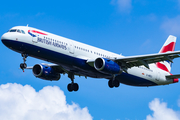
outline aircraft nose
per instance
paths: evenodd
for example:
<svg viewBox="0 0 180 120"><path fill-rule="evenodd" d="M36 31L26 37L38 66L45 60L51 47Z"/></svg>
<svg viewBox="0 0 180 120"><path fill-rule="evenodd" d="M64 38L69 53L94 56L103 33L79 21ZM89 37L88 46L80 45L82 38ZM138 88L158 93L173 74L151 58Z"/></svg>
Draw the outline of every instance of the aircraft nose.
<svg viewBox="0 0 180 120"><path fill-rule="evenodd" d="M8 34L6 33L5 33L1 36L1 40L3 43L4 40L8 40L9 38Z"/></svg>
<svg viewBox="0 0 180 120"><path fill-rule="evenodd" d="M7 33L6 33L2 35L1 38L2 43L4 44L4 40L5 42L8 38Z"/></svg>
<svg viewBox="0 0 180 120"><path fill-rule="evenodd" d="M6 33L1 36L1 41L3 42L6 38Z"/></svg>
<svg viewBox="0 0 180 120"><path fill-rule="evenodd" d="M5 35L4 33L1 37L1 40L5 39Z"/></svg>
<svg viewBox="0 0 180 120"><path fill-rule="evenodd" d="M10 41L13 40L12 36L7 33L5 33L1 36L1 40L4 45L8 47L9 47Z"/></svg>

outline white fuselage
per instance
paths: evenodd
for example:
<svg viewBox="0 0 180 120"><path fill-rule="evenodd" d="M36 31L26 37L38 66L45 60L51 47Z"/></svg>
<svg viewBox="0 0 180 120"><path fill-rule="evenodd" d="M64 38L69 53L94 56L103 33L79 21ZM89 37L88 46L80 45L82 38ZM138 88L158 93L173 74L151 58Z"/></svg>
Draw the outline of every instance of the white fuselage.
<svg viewBox="0 0 180 120"><path fill-rule="evenodd" d="M88 61L88 60L92 60L92 61L99 57L110 59L113 58L117 58L124 57L124 56L107 51L99 48L95 47L79 42L66 38L49 33L41 30L30 27L22 26L18 26L16 27L11 28L13 29L17 29L24 30L26 34L15 32L8 32L3 35L1 39L5 41L6 40L17 42L26 43L29 45L35 46L39 48L41 48L55 52L73 58ZM127 70L128 73L124 73L122 74L127 74L134 76L138 77L137 78L149 81L158 85L163 85L173 83L173 79L166 79L165 75L170 75L170 73L165 71L158 68L155 63L149 65L149 69L143 66L137 67L133 67ZM56 61L56 62L50 59L52 58L46 59L48 58L44 58L43 60L45 60L56 63L57 64L63 64L63 63ZM20 49L16 50L16 48L12 46L7 45L9 48L19 52L24 52ZM70 64L70 66L72 66L75 68L82 69L78 66ZM40 49L36 51L33 51L40 54L41 54L42 50ZM28 46L22 46L23 50ZM39 57L34 55L30 55L34 57L39 58ZM93 65L89 65L89 66L93 68ZM33 37L34 34L37 37ZM95 72L99 73L99 70ZM54 57L58 57L56 56L51 56ZM105 77L103 78L108 78L106 77ZM147 86L145 85L144 85L142 86Z"/></svg>

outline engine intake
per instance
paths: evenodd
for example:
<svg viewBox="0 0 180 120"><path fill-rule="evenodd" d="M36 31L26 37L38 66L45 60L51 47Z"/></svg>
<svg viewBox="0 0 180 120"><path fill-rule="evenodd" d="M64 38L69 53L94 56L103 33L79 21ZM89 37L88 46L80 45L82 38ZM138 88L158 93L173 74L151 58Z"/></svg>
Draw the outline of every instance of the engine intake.
<svg viewBox="0 0 180 120"><path fill-rule="evenodd" d="M54 69L49 66L41 64L36 64L35 66L34 64L32 71L34 75L35 76L42 79L47 80L53 80L58 81L60 78L61 77L59 73L54 70Z"/></svg>
<svg viewBox="0 0 180 120"><path fill-rule="evenodd" d="M111 60L104 58L97 58L94 63L94 65L95 69L103 73L110 74L121 74L122 72L122 71L119 65L115 62Z"/></svg>

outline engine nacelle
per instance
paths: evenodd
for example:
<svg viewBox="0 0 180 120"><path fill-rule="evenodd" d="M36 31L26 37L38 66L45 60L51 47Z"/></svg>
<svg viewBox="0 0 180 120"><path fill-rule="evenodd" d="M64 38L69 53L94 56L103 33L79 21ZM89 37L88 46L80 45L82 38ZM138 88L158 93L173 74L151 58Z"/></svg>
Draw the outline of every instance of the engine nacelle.
<svg viewBox="0 0 180 120"><path fill-rule="evenodd" d="M61 76L60 77L60 73L57 73L54 69L49 66L41 64L37 64L35 65L34 65L32 70L34 75L35 76L42 79L47 80L53 80L58 81L59 80Z"/></svg>
<svg viewBox="0 0 180 120"><path fill-rule="evenodd" d="M103 73L110 74L121 74L122 72L122 71L119 65L115 62L111 60L104 58L97 58L94 63L94 65L95 69Z"/></svg>

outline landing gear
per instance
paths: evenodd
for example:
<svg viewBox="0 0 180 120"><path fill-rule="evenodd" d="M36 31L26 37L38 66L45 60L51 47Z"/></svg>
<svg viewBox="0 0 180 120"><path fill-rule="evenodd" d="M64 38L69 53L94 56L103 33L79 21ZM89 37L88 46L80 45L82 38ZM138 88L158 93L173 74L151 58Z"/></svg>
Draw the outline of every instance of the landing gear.
<svg viewBox="0 0 180 120"><path fill-rule="evenodd" d="M78 91L79 87L80 86L76 83L71 83L69 84L68 84L67 88L69 92L76 91Z"/></svg>
<svg viewBox="0 0 180 120"><path fill-rule="evenodd" d="M108 82L108 86L111 88L113 88L114 87L113 80L109 80Z"/></svg>
<svg viewBox="0 0 180 120"><path fill-rule="evenodd" d="M28 57L28 54L21 54L23 58L23 63L20 64L20 67L23 71L24 73L24 70L27 66L28 65L24 62L26 62L26 58Z"/></svg>
<svg viewBox="0 0 180 120"><path fill-rule="evenodd" d="M74 74L73 73L69 73L68 76L71 80L73 82L69 84L68 84L67 88L69 92L76 91L78 91L79 87L80 86L76 83L74 83Z"/></svg>
<svg viewBox="0 0 180 120"><path fill-rule="evenodd" d="M21 69L25 69L27 66L27 64L25 63L21 63L20 66Z"/></svg>
<svg viewBox="0 0 180 120"><path fill-rule="evenodd" d="M120 83L119 81L115 79L116 80L110 79L108 82L108 86L111 88L115 87L119 87Z"/></svg>
<svg viewBox="0 0 180 120"><path fill-rule="evenodd" d="M114 85L115 87L119 87L120 84L118 80L114 80Z"/></svg>

